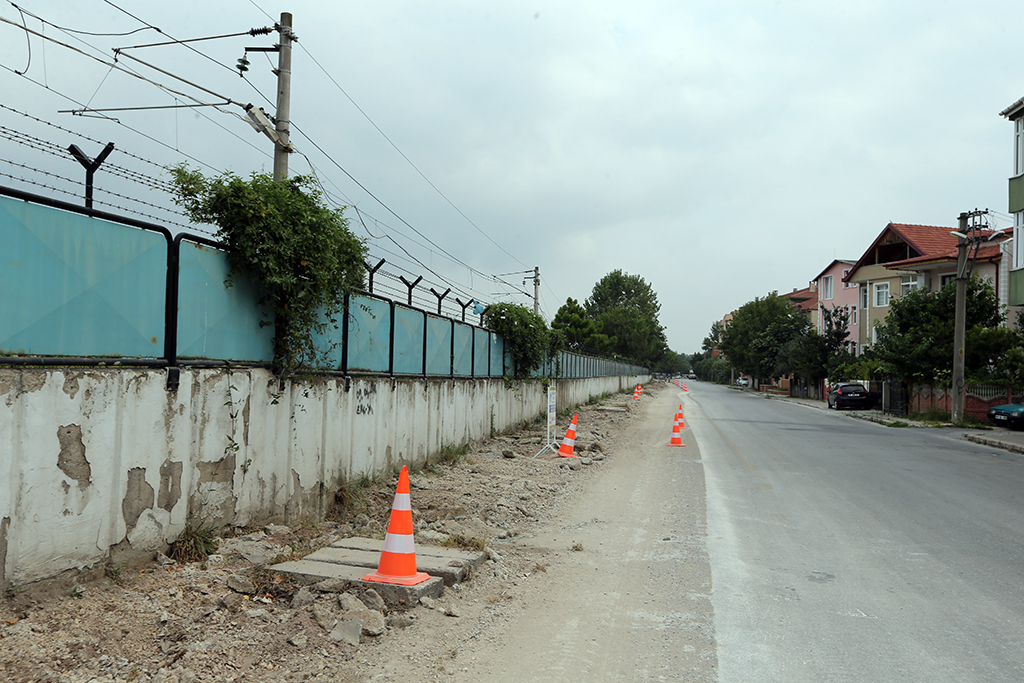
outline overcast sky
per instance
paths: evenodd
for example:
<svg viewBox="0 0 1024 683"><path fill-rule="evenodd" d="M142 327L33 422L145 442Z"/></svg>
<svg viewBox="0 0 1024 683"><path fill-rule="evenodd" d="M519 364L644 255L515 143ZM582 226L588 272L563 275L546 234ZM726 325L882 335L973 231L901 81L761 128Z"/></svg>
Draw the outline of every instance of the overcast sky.
<svg viewBox="0 0 1024 683"><path fill-rule="evenodd" d="M148 24L161 28L119 37L69 35L26 14L26 26L110 62L112 47L235 33L268 24L291 11L299 43L293 55L292 106L293 139L292 173L309 173L311 164L337 201L358 207L371 234L371 252L407 278L438 273L461 295L531 304L532 300L484 277L541 267L541 310L549 320L568 297L584 301L597 281L615 268L642 276L656 290L671 349L683 353L695 352L714 321L757 296L803 287L835 258L857 259L889 221L954 226L958 213L978 207L1005 213L1013 127L998 113L1024 95L1020 43L1024 3L994 0L905 2L755 1L399 1L393 2L225 0L177 3L19 0L18 6L60 27L96 33L128 32ZM119 122L56 113L62 109L174 105L169 93L40 38L3 23L0 27L0 104L70 129L74 135L0 109L0 126L95 155L102 148L75 133L118 146L107 162L157 176L161 171L124 151L166 166L184 161L207 172L272 170L271 144L232 114L210 109L110 112ZM213 61L178 45L127 52L236 101L272 108L276 83L267 56L250 52L249 84L230 72L246 47L274 44L275 36L245 36L193 44ZM5 134L0 173L41 179L12 162L77 178L85 175L78 165L13 141ZM210 103L215 98L122 57L119 62L165 85ZM166 206L167 195L132 184L124 192ZM0 16L20 24L23 16L9 3L1 4ZM3 175L0 183L49 194ZM519 274L501 278L533 294ZM369 237L351 208L355 233Z"/></svg>

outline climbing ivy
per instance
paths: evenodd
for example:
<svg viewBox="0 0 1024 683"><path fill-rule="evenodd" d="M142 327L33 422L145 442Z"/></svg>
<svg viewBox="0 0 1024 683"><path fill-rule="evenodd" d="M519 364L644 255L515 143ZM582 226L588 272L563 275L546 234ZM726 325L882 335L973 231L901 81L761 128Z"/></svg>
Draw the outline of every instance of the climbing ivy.
<svg viewBox="0 0 1024 683"><path fill-rule="evenodd" d="M533 371L541 367L548 355L555 357L564 347L565 339L563 334L549 329L541 317L526 307L512 303L497 303L488 307L484 314L484 326L502 336L514 363L514 378L519 379L528 378Z"/></svg>
<svg viewBox="0 0 1024 683"><path fill-rule="evenodd" d="M232 277L243 273L259 284L261 291L260 303L269 309L269 315L260 325L275 325L274 360L276 371L283 377L325 366L331 349L319 349L315 340L337 325L336 315L342 310L345 294L363 287L365 244L350 231L341 209L325 207L311 177L297 176L276 183L270 175L254 173L248 181L229 172L210 178L183 165L171 169L176 202L192 220L218 226L217 237L225 244Z"/></svg>

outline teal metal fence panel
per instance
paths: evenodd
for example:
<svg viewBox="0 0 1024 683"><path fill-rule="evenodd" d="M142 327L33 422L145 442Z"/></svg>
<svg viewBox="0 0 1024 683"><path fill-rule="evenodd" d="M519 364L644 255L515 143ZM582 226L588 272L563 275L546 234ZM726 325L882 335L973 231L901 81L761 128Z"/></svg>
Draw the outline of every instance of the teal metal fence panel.
<svg viewBox="0 0 1024 683"><path fill-rule="evenodd" d="M325 310L321 309L318 316L319 322L323 324L322 332L313 332L312 338L318 355L316 360L317 369L339 371L343 369L343 327L345 323L345 316L343 305L339 304L339 308L334 314L329 316Z"/></svg>
<svg viewBox="0 0 1024 683"><path fill-rule="evenodd" d="M429 314L426 317L427 330L426 363L426 371L428 375L450 375L452 371L452 320Z"/></svg>
<svg viewBox="0 0 1024 683"><path fill-rule="evenodd" d="M468 376L473 374L473 346L474 330L472 326L456 322L454 325L454 341L453 374L459 376Z"/></svg>
<svg viewBox="0 0 1024 683"><path fill-rule="evenodd" d="M424 373L423 362L423 355L425 332L425 316L423 312L395 304L394 309L394 366L393 371L398 374L420 374Z"/></svg>
<svg viewBox="0 0 1024 683"><path fill-rule="evenodd" d="M505 350L503 338L499 335L492 332L490 336L489 350L490 364L489 376L503 376L505 373L504 361L505 357ZM511 364L509 367L511 372Z"/></svg>
<svg viewBox="0 0 1024 683"><path fill-rule="evenodd" d="M473 328L473 342L474 346L473 365L473 375L478 376L488 376L489 354L489 340L491 333L479 328Z"/></svg>
<svg viewBox="0 0 1024 683"><path fill-rule="evenodd" d="M348 328L348 370L354 372L387 372L389 368L389 356L391 341L391 306L390 302L374 298L357 295L350 296Z"/></svg>
<svg viewBox="0 0 1024 683"><path fill-rule="evenodd" d="M272 362L273 356L274 325L260 325L261 321L273 321L268 309L258 305L259 289L249 277L235 276L229 279L229 267L225 252L216 248L181 240L179 253L178 320L177 341L178 357L185 359L209 359L251 362Z"/></svg>
<svg viewBox="0 0 1024 683"><path fill-rule="evenodd" d="M154 358L163 356L168 242L164 235L6 197L0 197L0 353L26 355L126 357Z"/></svg>

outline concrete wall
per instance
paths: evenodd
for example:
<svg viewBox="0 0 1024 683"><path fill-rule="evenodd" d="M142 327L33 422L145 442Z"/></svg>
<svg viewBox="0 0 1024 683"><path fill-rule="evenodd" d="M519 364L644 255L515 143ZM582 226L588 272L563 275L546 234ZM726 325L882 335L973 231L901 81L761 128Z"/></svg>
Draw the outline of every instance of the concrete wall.
<svg viewBox="0 0 1024 683"><path fill-rule="evenodd" d="M166 391L163 370L123 369L0 369L0 587L28 582L96 564L123 553L164 548L180 534L186 523L245 526L278 518L284 521L323 517L338 485L364 474L374 475L408 464L421 464L444 446L473 442L545 414L547 392L538 382L507 388L502 380L394 380L386 378L334 378L281 388L268 370L182 369L178 391ZM591 396L628 389L647 377L605 377L558 381L558 410L586 402Z"/></svg>

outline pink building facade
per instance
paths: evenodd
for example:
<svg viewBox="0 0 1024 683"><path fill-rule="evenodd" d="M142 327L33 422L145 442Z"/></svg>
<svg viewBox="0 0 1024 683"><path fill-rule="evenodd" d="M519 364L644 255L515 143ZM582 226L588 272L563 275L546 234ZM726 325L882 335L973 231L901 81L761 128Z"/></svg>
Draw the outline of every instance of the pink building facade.
<svg viewBox="0 0 1024 683"><path fill-rule="evenodd" d="M847 347L853 355L859 355L860 351L856 341L859 337L860 305L859 284L844 282L844 278L848 275L855 264L855 261L843 260L835 260L811 282L817 289L818 303L819 309L839 309L847 314L849 331ZM819 334L823 332L823 316L819 314L815 325Z"/></svg>

